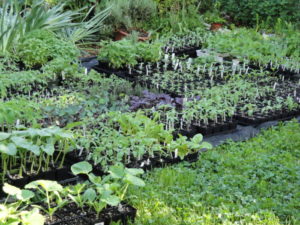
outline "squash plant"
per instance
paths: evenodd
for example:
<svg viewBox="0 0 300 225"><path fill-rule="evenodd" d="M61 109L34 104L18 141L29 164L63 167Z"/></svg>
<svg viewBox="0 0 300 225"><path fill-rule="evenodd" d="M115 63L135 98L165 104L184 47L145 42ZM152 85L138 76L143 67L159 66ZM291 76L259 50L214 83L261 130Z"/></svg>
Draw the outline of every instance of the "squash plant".
<svg viewBox="0 0 300 225"><path fill-rule="evenodd" d="M44 225L45 219L41 214L38 208L34 208L28 209L28 205L29 206L34 195L32 191L15 187L6 183L3 186L3 190L7 195L5 202L0 204L0 224L6 224L10 225L17 224L40 225Z"/></svg>
<svg viewBox="0 0 300 225"><path fill-rule="evenodd" d="M22 222L31 225L42 225L45 221L45 217L40 214L40 211L49 216L48 222L52 221L54 215L64 208L68 204L75 203L82 211L91 210L95 212L97 220L102 210L109 206L118 206L126 197L127 190L131 186L143 187L146 183L138 176L144 173L142 169L129 169L120 164L110 167L108 175L101 177L95 176L92 172L92 166L87 162L83 161L72 165L71 169L75 176L81 174L88 177L87 181L73 185L69 185L65 187L55 181L43 180L39 180L31 182L25 186L24 190L5 183L2 190L8 195L5 202L0 205L0 224L18 224Z"/></svg>
<svg viewBox="0 0 300 225"><path fill-rule="evenodd" d="M73 135L69 132L57 127L51 127L39 129L32 128L14 131L8 133L4 132L0 132L0 149L2 164L2 182L4 181L7 174L17 174L21 177L25 174L39 173L41 171L45 171L49 170L54 166L61 168L64 164L66 154L73 149Z"/></svg>
<svg viewBox="0 0 300 225"><path fill-rule="evenodd" d="M92 172L92 166L87 162L83 161L75 164L71 168L72 172L76 175L83 174L88 176L89 180L86 184L85 191L80 195L74 196L71 194L68 195L79 207L85 205L91 207L96 213L96 217L98 218L101 211L109 205L112 206L117 206L124 199L129 186L132 185L141 187L145 185L144 181L137 176L145 173L140 169L130 169L126 168L121 164L109 167L108 173L110 174L102 178L95 176Z"/></svg>

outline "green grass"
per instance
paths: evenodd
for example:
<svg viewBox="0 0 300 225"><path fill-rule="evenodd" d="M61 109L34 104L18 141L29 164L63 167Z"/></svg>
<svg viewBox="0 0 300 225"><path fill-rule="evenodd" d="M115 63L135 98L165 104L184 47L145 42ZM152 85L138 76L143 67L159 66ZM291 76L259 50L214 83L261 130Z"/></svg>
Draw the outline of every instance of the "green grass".
<svg viewBox="0 0 300 225"><path fill-rule="evenodd" d="M259 224L264 225L287 224L300 224L300 127L298 123L291 122L286 125L271 129L246 142L236 143L230 142L206 153L202 154L198 162L191 164L185 163L167 168L157 169L145 176L147 185L143 188L130 188L130 202L138 209L138 213L135 224L142 225L153 224L158 225L209 224Z"/></svg>

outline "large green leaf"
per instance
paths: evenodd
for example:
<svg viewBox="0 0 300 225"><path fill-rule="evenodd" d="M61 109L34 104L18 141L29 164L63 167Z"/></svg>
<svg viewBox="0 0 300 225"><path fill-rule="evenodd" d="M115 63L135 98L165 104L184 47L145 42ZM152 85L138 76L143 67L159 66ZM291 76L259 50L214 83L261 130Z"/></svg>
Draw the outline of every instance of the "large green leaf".
<svg viewBox="0 0 300 225"><path fill-rule="evenodd" d="M43 129L39 129L29 128L27 131L30 136L32 137L36 136L45 137L51 137L52 135L48 130L48 128Z"/></svg>
<svg viewBox="0 0 300 225"><path fill-rule="evenodd" d="M108 191L107 193L106 191L102 193L101 200L102 201L108 204L109 205L113 206L117 206L120 202L120 198L114 195L110 195L112 194Z"/></svg>
<svg viewBox="0 0 300 225"><path fill-rule="evenodd" d="M82 197L84 201L89 201L91 202L95 200L97 196L96 191L94 189L90 188L88 189L84 192L84 193Z"/></svg>
<svg viewBox="0 0 300 225"><path fill-rule="evenodd" d="M130 174L126 174L125 179L124 178L125 182L126 182L133 185L137 186L141 186L141 187L145 186L145 182L141 179L135 176Z"/></svg>
<svg viewBox="0 0 300 225"><path fill-rule="evenodd" d="M201 143L203 139L203 135L202 134L198 134L194 136L191 141L194 143L198 143L199 145L200 141Z"/></svg>
<svg viewBox="0 0 300 225"><path fill-rule="evenodd" d="M27 141L25 138L21 137L20 137L15 136L10 139L14 142L15 145L19 147L27 150L32 152L36 155L39 155L40 154L40 150L39 146L33 144Z"/></svg>
<svg viewBox="0 0 300 225"><path fill-rule="evenodd" d="M40 214L38 209L36 208L32 209L34 210L27 212L29 211L23 211L21 212L22 224L25 225L44 225L45 221L45 217Z"/></svg>
<svg viewBox="0 0 300 225"><path fill-rule="evenodd" d="M39 189L39 185L40 186L45 190L49 192L56 191L62 191L63 189L62 185L60 185L57 181L43 180L36 180L38 181L34 181L26 185L25 188L30 189Z"/></svg>
<svg viewBox="0 0 300 225"><path fill-rule="evenodd" d="M125 171L123 167L124 166L112 166L109 168L109 172L112 177L116 179L120 179L124 177L125 173Z"/></svg>
<svg viewBox="0 0 300 225"><path fill-rule="evenodd" d="M100 185L101 186L102 185L101 180L102 182L102 178L100 176L96 176L92 173L89 173L88 176L90 181L94 184L98 186Z"/></svg>
<svg viewBox="0 0 300 225"><path fill-rule="evenodd" d="M201 144L201 148L199 149L212 149L213 146L209 143L208 142L204 142Z"/></svg>
<svg viewBox="0 0 300 225"><path fill-rule="evenodd" d="M9 143L8 145L0 144L0 152L1 152L8 155L13 156L15 156L17 152L17 148L16 147L13 143Z"/></svg>
<svg viewBox="0 0 300 225"><path fill-rule="evenodd" d="M8 139L11 135L12 134L1 132L0 133L0 141L2 141Z"/></svg>
<svg viewBox="0 0 300 225"><path fill-rule="evenodd" d="M48 138L47 143L46 145L42 146L42 150L49 155L50 155L52 156L55 150L54 146L55 142L56 141L52 138Z"/></svg>
<svg viewBox="0 0 300 225"><path fill-rule="evenodd" d="M83 174L89 174L92 170L92 165L89 163L85 161L81 162L74 164L71 166L71 170L74 175Z"/></svg>
<svg viewBox="0 0 300 225"><path fill-rule="evenodd" d="M143 169L128 168L124 169L126 170L126 172L130 173L130 174L135 176L138 175L144 174L144 173Z"/></svg>
<svg viewBox="0 0 300 225"><path fill-rule="evenodd" d="M21 190L21 189L11 185L7 183L5 183L3 187L3 191L9 195L14 196L19 200L24 201L28 200L34 197L34 193L32 191L28 190Z"/></svg>
<svg viewBox="0 0 300 225"><path fill-rule="evenodd" d="M14 196L20 193L21 191L21 189L17 187L11 185L7 183L4 183L3 188L3 190L6 194Z"/></svg>

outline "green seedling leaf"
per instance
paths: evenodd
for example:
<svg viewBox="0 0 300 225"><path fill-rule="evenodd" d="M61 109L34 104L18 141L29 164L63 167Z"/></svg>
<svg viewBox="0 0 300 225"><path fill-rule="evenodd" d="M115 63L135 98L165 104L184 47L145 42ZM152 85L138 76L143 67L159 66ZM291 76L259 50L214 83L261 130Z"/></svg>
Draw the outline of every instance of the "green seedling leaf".
<svg viewBox="0 0 300 225"><path fill-rule="evenodd" d="M20 137L15 137L17 136L11 138L11 139L17 147L19 147L27 150L32 152L36 155L39 155L40 154L40 150L39 146L35 145L34 145L26 140L27 139Z"/></svg>
<svg viewBox="0 0 300 225"><path fill-rule="evenodd" d="M126 174L124 181L128 183L133 185L142 187L145 186L145 182L141 179L135 176L130 174Z"/></svg>
<svg viewBox="0 0 300 225"><path fill-rule="evenodd" d="M7 183L4 183L3 187L3 191L7 194L13 196L14 196L18 195L21 191L21 189L11 185Z"/></svg>
<svg viewBox="0 0 300 225"><path fill-rule="evenodd" d="M34 208L33 210L28 212L29 211L23 211L21 212L22 224L25 225L43 225L45 222L45 218L40 214L38 209Z"/></svg>
<svg viewBox="0 0 300 225"><path fill-rule="evenodd" d="M210 143L206 142L202 142L204 143L201 143L201 148L199 149L212 149L213 147Z"/></svg>
<svg viewBox="0 0 300 225"><path fill-rule="evenodd" d="M124 177L125 173L123 166L111 166L108 172L109 172L112 177L116 179L120 179Z"/></svg>
<svg viewBox="0 0 300 225"><path fill-rule="evenodd" d="M81 162L74 164L71 166L71 170L74 175L82 174L86 174L86 175L90 173L92 170L92 165L89 163L85 161Z"/></svg>
<svg viewBox="0 0 300 225"><path fill-rule="evenodd" d="M22 190L18 188L7 183L5 183L3 187L3 191L9 195L14 196L19 200L24 201L28 200L34 197L34 193L32 191L28 190Z"/></svg>
<svg viewBox="0 0 300 225"><path fill-rule="evenodd" d="M60 185L57 181L43 180L38 180L30 183L25 186L26 189L38 189L40 185L44 190L45 190L49 192L56 191L62 191L63 189L62 185Z"/></svg>
<svg viewBox="0 0 300 225"><path fill-rule="evenodd" d="M55 150L54 146L55 142L53 138L49 138L47 141L47 144L44 146L42 146L42 150L48 154L49 155L53 155L53 154Z"/></svg>
<svg viewBox="0 0 300 225"><path fill-rule="evenodd" d="M29 190L21 190L21 195L17 196L18 199L24 201L26 201L34 197L35 196L34 192L33 192Z"/></svg>
<svg viewBox="0 0 300 225"><path fill-rule="evenodd" d="M120 202L120 201L119 197L115 196L116 195L111 195L110 192L104 192L101 197L101 201L102 201L108 204L109 205L113 206L117 206Z"/></svg>
<svg viewBox="0 0 300 225"><path fill-rule="evenodd" d="M135 176L138 175L144 174L144 173L143 169L128 168L125 169L127 173L128 172L130 174Z"/></svg>
<svg viewBox="0 0 300 225"><path fill-rule="evenodd" d="M200 141L201 143L203 139L203 135L202 134L198 134L194 136L191 141L194 143L198 143L199 145Z"/></svg>
<svg viewBox="0 0 300 225"><path fill-rule="evenodd" d="M90 188L88 189L84 192L83 196L82 196L84 201L89 201L91 202L95 200L97 196L96 191L94 189Z"/></svg>
<svg viewBox="0 0 300 225"><path fill-rule="evenodd" d="M3 153L11 156L15 156L17 152L17 150L16 146L12 143L11 143L7 145L1 144L0 145L0 152L2 152Z"/></svg>
<svg viewBox="0 0 300 225"><path fill-rule="evenodd" d="M61 137L59 138L72 139L74 137L72 133L66 132L62 130L60 130L56 133L55 134L55 135Z"/></svg>
<svg viewBox="0 0 300 225"><path fill-rule="evenodd" d="M35 129L35 132L34 130L35 135L37 135L41 137L51 137L52 135L53 134L49 133L47 129Z"/></svg>
<svg viewBox="0 0 300 225"><path fill-rule="evenodd" d="M92 173L89 173L88 175L89 179L93 184L97 185L101 185L101 182L102 180L100 176L96 176Z"/></svg>
<svg viewBox="0 0 300 225"><path fill-rule="evenodd" d="M83 125L84 123L81 121L77 122L75 122L67 124L64 128L65 129L69 130L75 127L78 127Z"/></svg>
<svg viewBox="0 0 300 225"><path fill-rule="evenodd" d="M0 132L0 141L2 141L8 139L11 135L12 134Z"/></svg>

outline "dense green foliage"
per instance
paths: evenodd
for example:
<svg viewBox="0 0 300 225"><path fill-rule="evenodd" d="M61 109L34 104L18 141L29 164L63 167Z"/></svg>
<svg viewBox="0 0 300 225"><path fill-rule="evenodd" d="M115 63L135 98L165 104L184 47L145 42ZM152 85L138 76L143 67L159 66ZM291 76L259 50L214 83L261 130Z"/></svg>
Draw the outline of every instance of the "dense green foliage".
<svg viewBox="0 0 300 225"><path fill-rule="evenodd" d="M117 42L109 41L102 41L101 43L102 47L99 52L98 59L102 62L106 62L114 68L120 68L126 66L134 66L140 61L150 62L154 62L158 61L161 57L161 50L162 44L159 42L152 43L144 42L138 42L131 40L125 39Z"/></svg>
<svg viewBox="0 0 300 225"><path fill-rule="evenodd" d="M260 22L266 20L269 18L270 25L274 24L277 18L280 18L284 20L294 22L299 24L300 18L299 12L300 8L300 2L297 0L283 0L279 1L261 0L218 0L222 5L221 10L229 14L233 18L235 22L245 25L255 25L258 18Z"/></svg>
<svg viewBox="0 0 300 225"><path fill-rule="evenodd" d="M222 33L218 33L207 40L207 47L221 53L226 53L238 58L242 60L247 59L254 62L258 64L267 64L271 62L273 63L273 66L282 65L289 68L298 67L300 54L299 52L300 40L300 32L295 31L295 27L291 26L285 30L286 32L282 34L272 35L263 35L254 30L244 28L234 29L234 30Z"/></svg>
<svg viewBox="0 0 300 225"><path fill-rule="evenodd" d="M69 60L76 59L79 55L79 51L73 43L61 40L56 37L54 33L46 30L37 30L30 33L24 37L24 39L17 48L17 51L20 58L24 63L28 67L34 67L41 66L52 60L56 58L60 58L60 60L64 58Z"/></svg>
<svg viewBox="0 0 300 225"><path fill-rule="evenodd" d="M104 0L99 4L104 8L111 7L111 11L110 15L106 21L106 23L110 28L115 30L118 29L125 29L129 31L132 29L137 27L137 25L143 21L146 21L152 18L156 13L156 5L153 0L129 0L125 1L121 0Z"/></svg>
<svg viewBox="0 0 300 225"><path fill-rule="evenodd" d="M159 12L162 13L166 13L171 11L172 12L178 12L187 7L190 5L194 5L197 1L197 0L162 0L155 0L156 3L157 1Z"/></svg>
<svg viewBox="0 0 300 225"><path fill-rule="evenodd" d="M146 177L147 186L139 190L135 189L130 190L130 199L139 211L137 220L135 224L215 224L259 224L263 225L288 224L298 224L300 220L299 209L300 194L299 189L299 177L300 169L298 160L300 152L300 125L294 121L284 126L268 130L261 135L243 143L236 143L230 142L215 149L202 154L200 160L193 165L185 164L163 169L158 169Z"/></svg>

